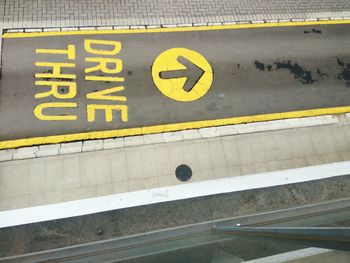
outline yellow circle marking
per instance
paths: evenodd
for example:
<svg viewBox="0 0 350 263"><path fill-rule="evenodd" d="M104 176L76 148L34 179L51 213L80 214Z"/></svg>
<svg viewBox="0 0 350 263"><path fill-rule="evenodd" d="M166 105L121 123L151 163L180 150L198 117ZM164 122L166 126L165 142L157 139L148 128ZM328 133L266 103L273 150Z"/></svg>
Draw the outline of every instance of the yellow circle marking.
<svg viewBox="0 0 350 263"><path fill-rule="evenodd" d="M188 102L197 100L206 94L210 88L213 80L213 74L211 66L205 58L199 53L189 49L183 48L172 48L161 53L155 60L152 67L152 76L155 84L162 94L176 101ZM177 60L180 55L204 71L204 73L190 91L184 90L184 86L187 80L187 77L174 78L170 79L161 78L160 75L161 72L181 70L185 70L187 68Z"/></svg>

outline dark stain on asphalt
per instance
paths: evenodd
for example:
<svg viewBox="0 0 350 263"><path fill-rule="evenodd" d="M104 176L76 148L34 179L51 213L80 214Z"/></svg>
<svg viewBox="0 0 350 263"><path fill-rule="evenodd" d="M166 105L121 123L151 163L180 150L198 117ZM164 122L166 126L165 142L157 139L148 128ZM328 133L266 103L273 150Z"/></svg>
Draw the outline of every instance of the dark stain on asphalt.
<svg viewBox="0 0 350 263"><path fill-rule="evenodd" d="M53 70L50 69L45 71L39 72L35 72L35 74L34 73L33 78L36 78L35 75L36 74L53 74ZM58 81L63 79L60 78L42 78L42 80L49 81ZM73 79L64 79L65 82L72 82L75 80Z"/></svg>
<svg viewBox="0 0 350 263"><path fill-rule="evenodd" d="M231 75L233 75L233 76L241 70L244 70L244 67L239 63L240 64L235 64L233 68L233 73L232 71Z"/></svg>
<svg viewBox="0 0 350 263"><path fill-rule="evenodd" d="M271 65L267 65L266 68L268 71L272 71L273 70L273 66Z"/></svg>
<svg viewBox="0 0 350 263"><path fill-rule="evenodd" d="M306 70L296 63L292 63L289 59L288 61L276 62L275 61L276 69L277 70L282 69L286 69L290 71L294 76L294 78L299 80L304 84L313 84L316 80L312 78L312 75L310 70Z"/></svg>
<svg viewBox="0 0 350 263"><path fill-rule="evenodd" d="M294 78L300 81L304 84L313 84L317 79L312 78L312 74L310 70L306 70L301 67L298 63L294 63L289 60L287 61L279 61L275 62L272 66L271 64L265 65L265 64L258 61L255 61L255 66L257 70L261 71L265 71L266 68L268 72L269 71L277 71L283 69L287 69L290 73L294 75Z"/></svg>
<svg viewBox="0 0 350 263"><path fill-rule="evenodd" d="M323 79L328 78L329 74L328 76L328 73L326 73L322 72L318 67L317 69L317 73L320 78L320 79L325 80Z"/></svg>
<svg viewBox="0 0 350 263"><path fill-rule="evenodd" d="M317 81L322 80L329 78L329 74L323 71L319 68L316 69L316 72L312 72L311 70L307 70L303 68L297 63L295 63L289 60L285 61L278 61L271 64L265 64L256 60L254 63L257 70L262 71L277 71L282 69L287 70L292 74L293 74L294 78L298 80L304 84L312 84ZM335 57L337 61L337 65L341 68L341 72L336 76L337 79L345 81L348 88L350 88L350 63L345 63L343 59L338 57Z"/></svg>
<svg viewBox="0 0 350 263"><path fill-rule="evenodd" d="M261 71L265 71L265 64L258 61L253 62L255 63L256 69L260 70Z"/></svg>
<svg viewBox="0 0 350 263"><path fill-rule="evenodd" d="M98 76L103 77L107 77L103 74L98 74ZM104 83L109 84L111 82L109 81L104 81Z"/></svg>
<svg viewBox="0 0 350 263"><path fill-rule="evenodd" d="M316 34L322 34L322 31L321 30L313 29L310 31L305 30L304 33L305 34L315 33Z"/></svg>
<svg viewBox="0 0 350 263"><path fill-rule="evenodd" d="M67 94L68 92L68 88L64 87L63 89L63 87L59 89L61 94Z"/></svg>
<svg viewBox="0 0 350 263"><path fill-rule="evenodd" d="M342 72L336 77L340 80L345 80L346 84L346 85L349 89L350 85L350 64L346 64L341 58L337 57L336 56L338 67L339 65L342 69Z"/></svg>

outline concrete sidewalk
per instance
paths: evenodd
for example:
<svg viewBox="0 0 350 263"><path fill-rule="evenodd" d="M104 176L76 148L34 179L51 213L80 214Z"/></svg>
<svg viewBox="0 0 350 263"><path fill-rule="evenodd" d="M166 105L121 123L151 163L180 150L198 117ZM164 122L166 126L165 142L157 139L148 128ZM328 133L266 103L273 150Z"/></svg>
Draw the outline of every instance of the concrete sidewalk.
<svg viewBox="0 0 350 263"><path fill-rule="evenodd" d="M175 176L175 170L178 165L185 164L189 165L193 171L192 179L188 183L199 181L301 167L350 160L350 123L293 129L205 139L121 148L96 152L84 153L0 163L0 210L4 210L27 207L119 193L181 184Z"/></svg>

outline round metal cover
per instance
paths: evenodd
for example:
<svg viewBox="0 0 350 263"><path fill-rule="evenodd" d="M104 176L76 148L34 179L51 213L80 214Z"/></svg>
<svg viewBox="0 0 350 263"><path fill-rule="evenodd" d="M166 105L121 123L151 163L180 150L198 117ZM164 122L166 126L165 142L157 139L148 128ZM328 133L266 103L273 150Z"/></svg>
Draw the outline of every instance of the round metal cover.
<svg viewBox="0 0 350 263"><path fill-rule="evenodd" d="M190 167L188 165L182 164L177 167L175 172L177 179L183 182L185 182L191 179L192 175L192 171Z"/></svg>

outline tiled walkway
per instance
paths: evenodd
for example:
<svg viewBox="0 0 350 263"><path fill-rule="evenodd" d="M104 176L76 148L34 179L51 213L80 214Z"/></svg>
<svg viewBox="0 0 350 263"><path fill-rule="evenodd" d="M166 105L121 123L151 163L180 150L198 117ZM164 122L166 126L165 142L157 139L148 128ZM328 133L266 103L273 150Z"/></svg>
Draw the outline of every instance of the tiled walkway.
<svg viewBox="0 0 350 263"><path fill-rule="evenodd" d="M12 209L79 199L137 190L180 184L175 175L175 170L178 165L183 164L189 165L193 171L192 179L187 183L206 180L300 167L341 161L350 160L350 124L337 124L317 127L304 128L229 136L206 139L121 148L96 152L73 154L69 155L0 163L0 210Z"/></svg>
<svg viewBox="0 0 350 263"><path fill-rule="evenodd" d="M210 1L202 0L122 0L118 1L110 0L52 0L48 1L34 0L29 1L23 0L0 0L0 22L4 23L4 27L49 27L74 26L131 25L173 24L190 23L240 21L270 19L313 18L313 14L319 17L340 16L346 11L350 11L350 2L346 0L268 0L261 1L251 0L214 0Z"/></svg>

